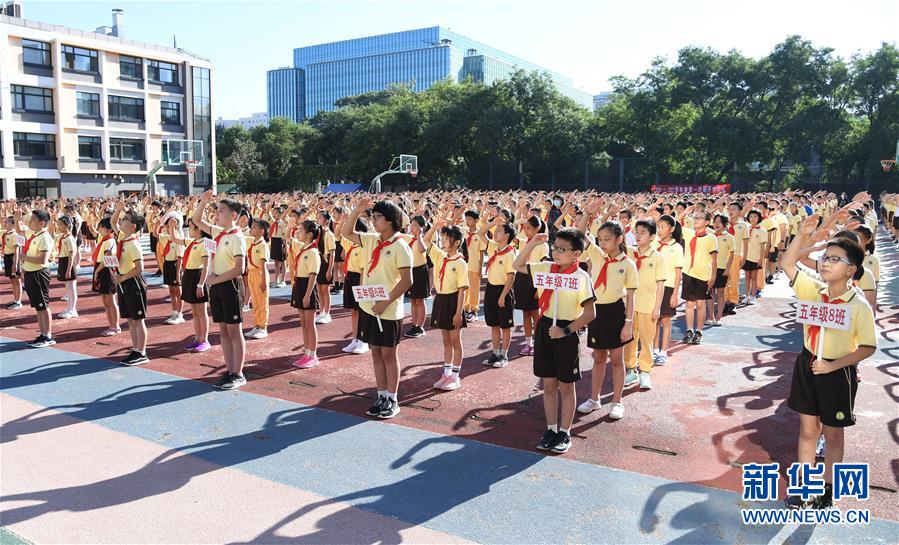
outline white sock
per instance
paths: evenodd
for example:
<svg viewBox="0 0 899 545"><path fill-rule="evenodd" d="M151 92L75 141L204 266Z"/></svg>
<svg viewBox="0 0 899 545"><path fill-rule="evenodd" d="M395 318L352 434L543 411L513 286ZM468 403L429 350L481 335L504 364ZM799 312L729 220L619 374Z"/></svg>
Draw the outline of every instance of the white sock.
<svg viewBox="0 0 899 545"><path fill-rule="evenodd" d="M443 372L444 376L449 376L451 375L453 371L453 367L451 363L444 363L443 366Z"/></svg>
<svg viewBox="0 0 899 545"><path fill-rule="evenodd" d="M525 338L525 344L529 346L530 346L534 343L532 343L532 338L533 337L527 336Z"/></svg>
<svg viewBox="0 0 899 545"><path fill-rule="evenodd" d="M570 428L568 429L560 429L560 432L563 432L569 435L570 435Z"/></svg>
<svg viewBox="0 0 899 545"><path fill-rule="evenodd" d="M502 352L502 350L498 348L494 348L493 350L494 354L495 355L500 356Z"/></svg>
<svg viewBox="0 0 899 545"><path fill-rule="evenodd" d="M501 349L499 352L499 355L505 358L509 357L508 356L508 349L504 350Z"/></svg>
<svg viewBox="0 0 899 545"><path fill-rule="evenodd" d="M386 398L387 396L387 390L378 390L378 396L379 398L383 397Z"/></svg>
<svg viewBox="0 0 899 545"><path fill-rule="evenodd" d="M551 431L556 432L558 431L558 426L556 425L549 425L548 424L547 429Z"/></svg>
<svg viewBox="0 0 899 545"><path fill-rule="evenodd" d="M451 371L452 375L453 375L458 378L460 374L461 368L461 366L452 366Z"/></svg>
<svg viewBox="0 0 899 545"><path fill-rule="evenodd" d="M396 392L392 393L388 392L387 395L388 399L395 401L397 401L397 394Z"/></svg>

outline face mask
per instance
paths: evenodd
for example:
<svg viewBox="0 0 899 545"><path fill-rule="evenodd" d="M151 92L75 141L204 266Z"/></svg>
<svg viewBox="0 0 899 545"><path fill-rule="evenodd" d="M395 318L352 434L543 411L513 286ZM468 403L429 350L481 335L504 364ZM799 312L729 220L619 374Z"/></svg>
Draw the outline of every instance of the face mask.
<svg viewBox="0 0 899 545"><path fill-rule="evenodd" d="M557 207L561 206L562 202L561 200L553 200L553 205Z"/></svg>

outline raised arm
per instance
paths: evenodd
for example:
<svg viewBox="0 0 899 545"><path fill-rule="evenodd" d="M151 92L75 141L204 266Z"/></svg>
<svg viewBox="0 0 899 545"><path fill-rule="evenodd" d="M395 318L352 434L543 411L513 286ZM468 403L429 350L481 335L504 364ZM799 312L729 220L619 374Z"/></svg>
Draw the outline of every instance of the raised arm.
<svg viewBox="0 0 899 545"><path fill-rule="evenodd" d="M206 207L214 196L211 190L207 190L203 195L194 212L192 219L195 225L202 231L211 234L213 230L211 225L204 219Z"/></svg>
<svg viewBox="0 0 899 545"><path fill-rule="evenodd" d="M527 273L527 266L529 258L535 247L540 244L545 243L548 239L548 235L545 233L538 233L533 238L522 250L513 263L513 268L518 272L525 274Z"/></svg>
<svg viewBox="0 0 899 545"><path fill-rule="evenodd" d="M363 196L351 210L350 214L346 221L341 226L340 233L342 237L347 239L353 244L357 246L361 246L361 240L360 233L355 231L355 225L361 213L369 208L371 204L371 198L367 196Z"/></svg>

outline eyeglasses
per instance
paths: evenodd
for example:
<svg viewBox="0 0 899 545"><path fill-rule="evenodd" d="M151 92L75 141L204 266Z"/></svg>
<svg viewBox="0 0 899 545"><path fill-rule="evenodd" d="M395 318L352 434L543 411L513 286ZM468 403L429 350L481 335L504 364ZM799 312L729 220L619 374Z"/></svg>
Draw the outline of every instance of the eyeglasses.
<svg viewBox="0 0 899 545"><path fill-rule="evenodd" d="M384 215L379 213L372 213L371 216L372 220L375 221L379 219L383 219L384 217Z"/></svg>
<svg viewBox="0 0 899 545"><path fill-rule="evenodd" d="M563 248L556 246L552 246L551 250L555 253L563 253L577 251L572 248Z"/></svg>
<svg viewBox="0 0 899 545"><path fill-rule="evenodd" d="M839 256L833 255L822 255L816 260L820 263L827 263L834 264L842 262L848 265L852 265L852 263L846 259Z"/></svg>

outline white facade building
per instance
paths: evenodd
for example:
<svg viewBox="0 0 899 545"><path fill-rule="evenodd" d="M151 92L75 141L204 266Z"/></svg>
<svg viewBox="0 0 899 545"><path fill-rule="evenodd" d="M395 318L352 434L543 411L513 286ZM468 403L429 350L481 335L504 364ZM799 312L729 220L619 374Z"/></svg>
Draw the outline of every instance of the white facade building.
<svg viewBox="0 0 899 545"><path fill-rule="evenodd" d="M235 126L241 126L248 130L252 129L259 126L264 126L268 125L269 120L267 112L261 112L259 113L254 113L249 117L243 117L236 119L228 120L221 118L216 119L216 124L226 129Z"/></svg>

